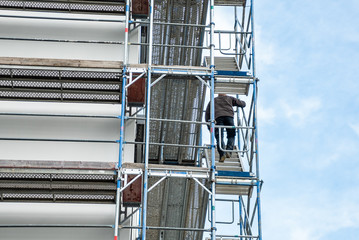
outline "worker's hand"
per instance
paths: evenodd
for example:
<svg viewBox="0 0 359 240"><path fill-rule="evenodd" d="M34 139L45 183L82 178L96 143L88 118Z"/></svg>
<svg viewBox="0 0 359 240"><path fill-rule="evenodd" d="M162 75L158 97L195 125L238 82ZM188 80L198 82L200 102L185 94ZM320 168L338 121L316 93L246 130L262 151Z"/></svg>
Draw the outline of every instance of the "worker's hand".
<svg viewBox="0 0 359 240"><path fill-rule="evenodd" d="M207 126L207 127L210 132L211 122L210 121L206 122L208 123ZM214 123L216 126L216 121Z"/></svg>
<svg viewBox="0 0 359 240"><path fill-rule="evenodd" d="M242 103L241 109L242 108L246 107L246 102L245 101L241 101Z"/></svg>
<svg viewBox="0 0 359 240"><path fill-rule="evenodd" d="M207 128L210 132L211 125L211 121L206 122L209 124L207 124Z"/></svg>

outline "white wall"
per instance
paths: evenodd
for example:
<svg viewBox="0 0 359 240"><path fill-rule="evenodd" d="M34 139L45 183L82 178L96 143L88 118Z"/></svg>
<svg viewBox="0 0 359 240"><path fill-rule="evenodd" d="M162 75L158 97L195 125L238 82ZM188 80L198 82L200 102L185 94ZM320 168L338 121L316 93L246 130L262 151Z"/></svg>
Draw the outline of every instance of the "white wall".
<svg viewBox="0 0 359 240"><path fill-rule="evenodd" d="M115 22L81 21L57 20L29 19L19 18L8 18L0 17L0 37L45 39L107 41L124 42L124 36L125 28L124 23ZM0 40L0 56L5 57L53 58L58 59L104 60L110 61L117 60L123 60L124 52L124 45L85 43L44 42L42 41L26 41ZM116 17L52 13L37 13L21 11L22 12L6 11L0 11L0 15L15 16L15 15L30 16L52 17L61 18L67 17L71 18L110 19L123 20L124 18L120 16ZM139 51L139 46L131 46L129 50L129 63L138 63ZM139 42L139 28L130 32L130 42Z"/></svg>
<svg viewBox="0 0 359 240"><path fill-rule="evenodd" d="M108 140L115 141L119 139L120 127L120 123L119 119L79 118L53 117L15 116L0 116L0 138L54 139L91 140ZM53 160L60 161L83 161L114 162L118 162L119 145L116 143L85 143L40 141L0 141L0 159L7 160L38 160L49 161ZM45 103L25 102L12 102L0 101L0 113L30 113L72 115L78 114L87 115L95 115L116 116L120 116L120 105L98 104ZM126 128L126 140L130 141L134 140L134 126L132 123L130 128ZM133 146L127 146L131 149L126 149L126 161L133 161Z"/></svg>
<svg viewBox="0 0 359 240"><path fill-rule="evenodd" d="M5 225L24 224L22 225L35 224L68 225L113 225L115 217L115 205L103 204L93 205L95 204L69 204L35 203L0 203L0 224ZM22 239L31 240L40 240L44 239L61 240L112 240L114 235L114 228L0 228L0 240L18 240ZM122 229L120 233L119 239L128 239L131 235L129 230ZM136 224L138 220L136 216L133 220ZM132 236L136 235L133 232Z"/></svg>
<svg viewBox="0 0 359 240"><path fill-rule="evenodd" d="M120 123L119 119L74 118L22 116L0 116L0 138L21 138L115 140L119 140ZM0 202L0 224L105 224L114 225L115 205L101 204L97 205L46 203L8 203ZM113 23L74 21L4 18L0 17L0 37L82 40L117 41L124 41L124 23ZM81 161L118 162L119 147L118 143L76 143L25 141L0 141L0 160L70 161ZM0 40L0 57L52 58L57 59L102 60L123 60L124 52L122 45L64 43ZM52 103L0 101L0 113L70 114L77 115L103 115L120 116L121 106L116 104ZM22 239L33 240L98 240L113 239L113 229L41 228L0 228L0 240L18 240ZM42 16L84 18L98 18L97 16L50 13L41 13L0 11L0 15L6 15ZM125 135L125 141L134 141L135 135L135 121L126 122ZM125 145L124 154L124 162L133 162L134 154L133 145ZM139 48L135 46L130 46L129 63L138 63ZM138 42L140 32L136 30L130 33L131 41ZM121 230L119 239L130 239L129 230ZM100 18L113 19L115 17L105 16Z"/></svg>

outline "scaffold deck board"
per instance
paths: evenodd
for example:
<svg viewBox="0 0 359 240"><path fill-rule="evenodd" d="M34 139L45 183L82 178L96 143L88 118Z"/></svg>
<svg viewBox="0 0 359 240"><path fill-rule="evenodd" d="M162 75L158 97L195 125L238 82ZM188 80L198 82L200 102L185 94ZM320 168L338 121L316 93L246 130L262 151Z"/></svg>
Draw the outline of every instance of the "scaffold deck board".
<svg viewBox="0 0 359 240"><path fill-rule="evenodd" d="M220 80L215 82L215 93L220 94L218 93L227 94L231 94L248 95L249 85L249 84L238 82L237 84L236 82L220 81Z"/></svg>
<svg viewBox="0 0 359 240"><path fill-rule="evenodd" d="M215 73L215 93L234 94L244 95L248 95L249 86L252 82L252 77L248 71L241 71L238 65L235 57L214 57ZM205 63L208 67L210 64L210 57L206 56L205 59Z"/></svg>
<svg viewBox="0 0 359 240"><path fill-rule="evenodd" d="M214 65L216 70L228 71L235 72L239 72L240 70L239 68L236 60L235 57L214 57ZM211 60L209 56L206 56L205 59L205 64L208 66L212 65L211 64Z"/></svg>
<svg viewBox="0 0 359 240"><path fill-rule="evenodd" d="M226 158L224 162L219 162L219 155L217 149L215 152L215 163L217 172L216 175L216 193L220 194L239 195L250 195L253 184L251 178L253 177L251 173L244 171L243 164L241 158L237 152L233 153L230 158ZM205 155L209 164L211 163L211 153L210 149L205 149ZM235 146L235 149L238 150L237 146Z"/></svg>
<svg viewBox="0 0 359 240"><path fill-rule="evenodd" d="M219 162L219 154L217 150L215 152L215 160L216 170L219 171L232 171L243 172L244 170L242 161L238 153L239 152L236 152L232 153L230 158L226 158L224 162ZM211 161L211 150L206 148L205 153L207 159L209 164ZM238 149L236 145L233 149L238 151Z"/></svg>
<svg viewBox="0 0 359 240"><path fill-rule="evenodd" d="M148 168L149 170L153 170L166 171L166 170L171 171L176 171L180 172L181 171L186 172L184 171L191 172L201 172L206 173L210 171L207 168L199 167L185 166L179 165L175 165L155 164L148 164ZM125 169L139 169L143 170L146 168L145 167L144 163L123 163L122 168Z"/></svg>
<svg viewBox="0 0 359 240"><path fill-rule="evenodd" d="M232 195L242 195L251 196L254 184L250 182L243 180L241 182L233 183L226 183L222 184L217 178L216 183L216 192L217 194Z"/></svg>
<svg viewBox="0 0 359 240"><path fill-rule="evenodd" d="M151 66L153 74L158 74L179 75L192 75L205 76L209 76L211 72L211 70L207 67L194 66L176 65L157 65L155 64ZM149 65L145 64L129 64L128 66L128 70L134 72L143 72L147 71Z"/></svg>
<svg viewBox="0 0 359 240"><path fill-rule="evenodd" d="M249 172L241 172L228 170L224 171L223 170L221 171L217 171L217 176L234 177L249 178L253 177L251 173Z"/></svg>

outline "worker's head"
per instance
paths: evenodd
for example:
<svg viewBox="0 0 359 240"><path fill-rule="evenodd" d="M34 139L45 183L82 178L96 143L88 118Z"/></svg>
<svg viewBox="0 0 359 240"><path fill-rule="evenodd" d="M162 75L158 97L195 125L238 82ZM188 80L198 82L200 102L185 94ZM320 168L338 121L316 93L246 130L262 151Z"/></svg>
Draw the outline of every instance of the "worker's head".
<svg viewBox="0 0 359 240"><path fill-rule="evenodd" d="M226 96L226 94L224 94L220 93L222 94L218 94L218 96Z"/></svg>

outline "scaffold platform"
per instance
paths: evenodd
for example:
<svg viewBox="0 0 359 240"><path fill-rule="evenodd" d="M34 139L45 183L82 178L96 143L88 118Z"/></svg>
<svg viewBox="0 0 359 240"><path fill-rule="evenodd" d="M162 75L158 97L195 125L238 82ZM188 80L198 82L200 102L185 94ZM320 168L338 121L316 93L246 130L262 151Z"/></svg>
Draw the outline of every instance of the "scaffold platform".
<svg viewBox="0 0 359 240"><path fill-rule="evenodd" d="M251 195L252 190L255 185L254 174L250 172L245 171L243 162L238 150L237 146L234 146L234 152L232 153L230 158L226 158L224 162L219 162L219 155L217 151L215 153L216 179L215 177L216 185L216 190L218 194L237 195ZM205 157L208 163L211 164L211 152L209 149L205 149Z"/></svg>
<svg viewBox="0 0 359 240"><path fill-rule="evenodd" d="M214 57L215 76L215 93L231 94L248 95L249 88L250 84L252 84L254 80L249 71L244 71L239 68L237 61L235 57ZM206 56L205 59L205 65L210 66L210 57Z"/></svg>

